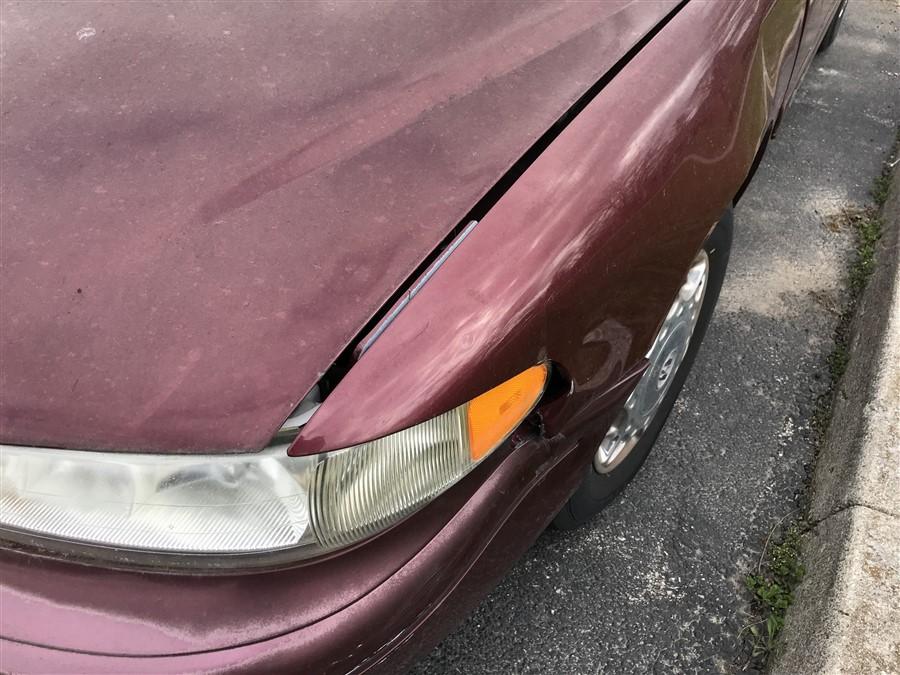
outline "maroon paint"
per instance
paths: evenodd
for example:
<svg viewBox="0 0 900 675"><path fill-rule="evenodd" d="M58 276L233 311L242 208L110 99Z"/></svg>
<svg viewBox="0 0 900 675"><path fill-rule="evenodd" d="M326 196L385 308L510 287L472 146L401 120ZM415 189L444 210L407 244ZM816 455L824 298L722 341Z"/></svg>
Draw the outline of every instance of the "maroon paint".
<svg viewBox="0 0 900 675"><path fill-rule="evenodd" d="M807 9L800 50L801 55L795 67L791 80L792 90L796 89L809 67L821 41L840 5L840 0L806 0Z"/></svg>
<svg viewBox="0 0 900 675"><path fill-rule="evenodd" d="M482 595L531 541L576 486L597 441L632 383L627 380L600 398L639 359L686 264L714 220L740 186L785 90L799 25L799 6L791 0L763 0L741 3L690 3L606 88L513 187L339 386L308 428L307 447L339 445L373 432L356 420L365 418L381 432L451 405L543 357L553 357L574 380L575 393L541 409L549 438L532 438L492 459L447 493L394 529L325 563L313 561L288 569L223 577L104 570L7 551L0 558L4 669L120 672L237 670L335 672L375 667L389 673L435 642ZM22 641L107 652L103 655L48 649ZM176 653L147 660L123 655ZM455 385L443 385L441 375L455 378ZM343 408L344 414L345 432L336 423ZM386 394L398 412L382 404Z"/></svg>
<svg viewBox="0 0 900 675"><path fill-rule="evenodd" d="M691 259L748 174L764 134L780 103L795 52L789 45L799 29L801 6L784 2L766 19L770 32L758 42L763 2L742 6L690 8L704 23L689 32L705 34L695 48L674 47L655 63L646 49L583 111L463 241L451 257L364 355L303 430L291 452L301 454L345 447L410 426L460 404L546 357L562 366L573 379L576 391L595 395L615 383L641 360Z"/></svg>
<svg viewBox="0 0 900 675"><path fill-rule="evenodd" d="M379 307L532 142L671 8L676 0L533 4L515 2L385 3L139 3L3 4L3 111L0 199L3 223L0 436L7 443L107 450L224 451L259 449Z"/></svg>

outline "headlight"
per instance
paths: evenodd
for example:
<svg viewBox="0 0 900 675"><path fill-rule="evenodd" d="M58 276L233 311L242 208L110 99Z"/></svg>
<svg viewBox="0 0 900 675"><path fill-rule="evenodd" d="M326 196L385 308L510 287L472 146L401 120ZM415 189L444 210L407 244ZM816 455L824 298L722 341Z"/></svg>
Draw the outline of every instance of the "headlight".
<svg viewBox="0 0 900 675"><path fill-rule="evenodd" d="M61 542L137 552L185 554L192 558L290 550L296 558L308 557L354 543L380 531L409 515L458 481L505 440L534 407L544 389L549 369L541 364L531 368L468 403L428 421L386 437L341 450L305 457L289 457L284 444L255 454L188 456L145 455L0 446L0 525L14 535L37 535L46 546Z"/></svg>

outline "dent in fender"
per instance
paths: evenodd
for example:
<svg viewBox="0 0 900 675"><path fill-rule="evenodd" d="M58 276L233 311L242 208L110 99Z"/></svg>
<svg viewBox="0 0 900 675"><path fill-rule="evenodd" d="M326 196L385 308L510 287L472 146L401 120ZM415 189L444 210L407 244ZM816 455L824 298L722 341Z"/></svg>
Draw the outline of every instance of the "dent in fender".
<svg viewBox="0 0 900 675"><path fill-rule="evenodd" d="M606 391L638 366L688 264L747 176L759 145L783 95L792 51L770 47L795 40L800 22L791 0L760 0L754 3L690 3L618 74L516 181L341 381L296 440L289 452L305 454L345 447L400 430L462 404L537 362L550 359L571 375L575 394L596 395Z"/></svg>

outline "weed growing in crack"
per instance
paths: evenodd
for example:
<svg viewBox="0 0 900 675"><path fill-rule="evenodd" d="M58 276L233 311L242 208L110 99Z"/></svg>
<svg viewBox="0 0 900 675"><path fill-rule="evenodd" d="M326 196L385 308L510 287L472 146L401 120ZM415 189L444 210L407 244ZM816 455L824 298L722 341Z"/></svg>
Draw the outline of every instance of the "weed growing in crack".
<svg viewBox="0 0 900 675"><path fill-rule="evenodd" d="M889 193L891 180L889 172L886 169L876 180L874 185L870 192L871 195L879 207L883 206L887 199Z"/></svg>
<svg viewBox="0 0 900 675"><path fill-rule="evenodd" d="M871 275L874 270L876 246L882 234L882 222L877 212L873 209L865 209L851 215L851 223L856 234L856 258L850 270L849 280L851 296L851 302L855 303L859 295L866 286Z"/></svg>
<svg viewBox="0 0 900 675"><path fill-rule="evenodd" d="M818 399L812 417L812 425L816 438L817 447L822 442L830 420L836 386L846 371L850 358L851 323L861 295L875 269L877 244L882 234L882 222L878 211L872 207L846 209L828 223L831 229L852 229L855 235L855 254L848 271L848 297L833 334L834 345L827 358L830 386Z"/></svg>
<svg viewBox="0 0 900 675"><path fill-rule="evenodd" d="M775 642L784 624L786 612L793 599L793 591L803 578L805 570L800 560L800 539L806 528L806 521L796 520L780 531L777 541L773 542L773 534L783 525L780 521L773 529L768 538L755 573L748 574L745 578L746 585L752 594L761 619L745 627L752 649L751 658L767 658L774 648Z"/></svg>

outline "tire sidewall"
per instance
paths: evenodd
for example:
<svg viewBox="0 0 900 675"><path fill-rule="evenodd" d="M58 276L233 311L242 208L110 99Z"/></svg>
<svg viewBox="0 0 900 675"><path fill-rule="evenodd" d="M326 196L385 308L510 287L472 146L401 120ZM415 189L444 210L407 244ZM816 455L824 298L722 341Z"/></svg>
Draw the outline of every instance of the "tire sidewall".
<svg viewBox="0 0 900 675"><path fill-rule="evenodd" d="M834 42L839 32L841 24L848 0L843 0L839 5L831 22L818 48L817 53L822 53L828 50Z"/></svg>

